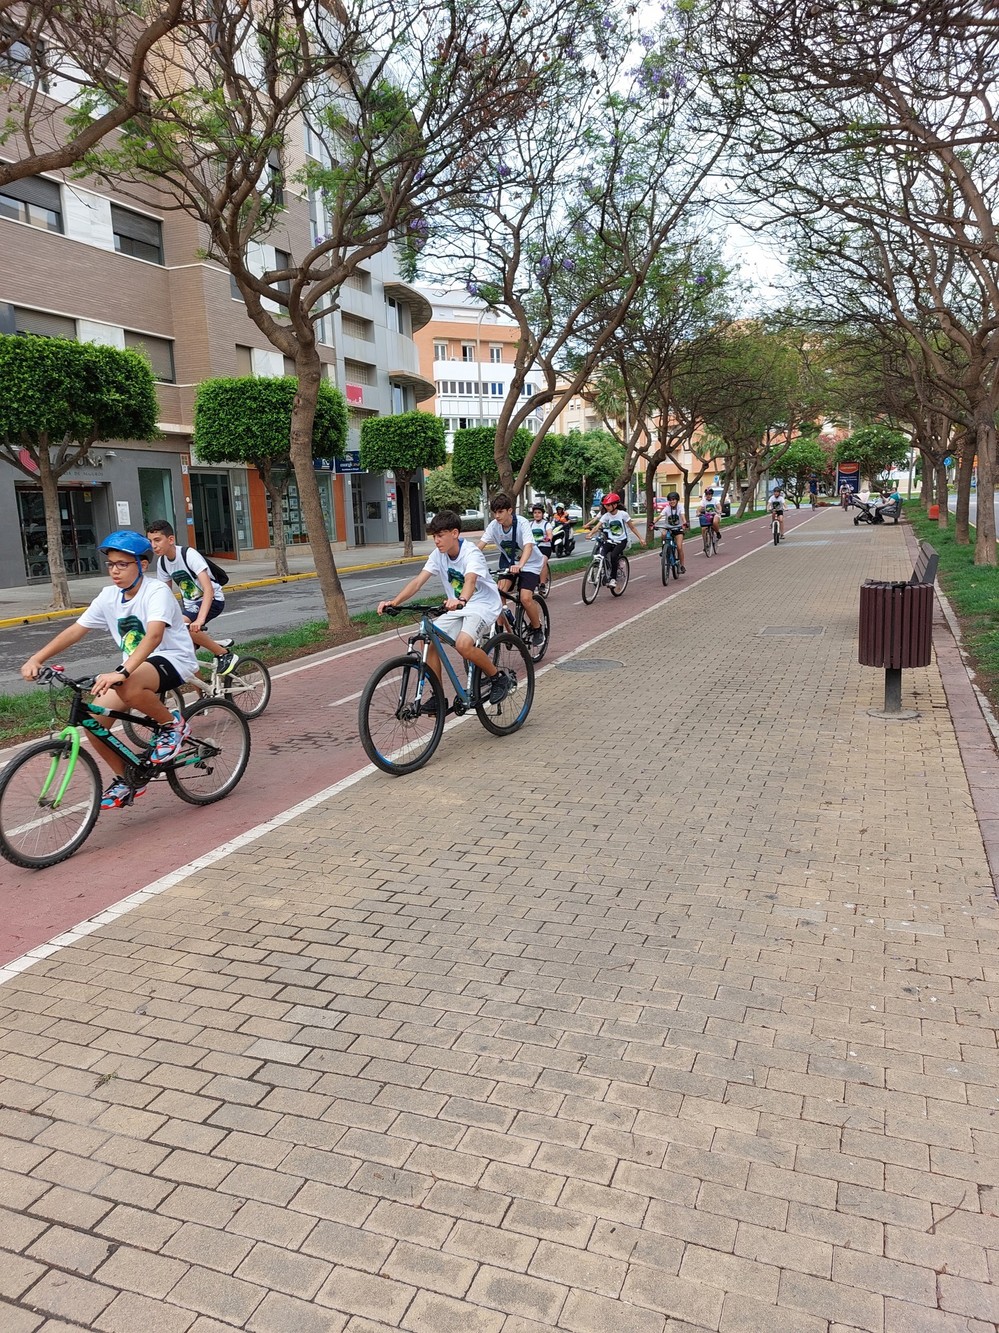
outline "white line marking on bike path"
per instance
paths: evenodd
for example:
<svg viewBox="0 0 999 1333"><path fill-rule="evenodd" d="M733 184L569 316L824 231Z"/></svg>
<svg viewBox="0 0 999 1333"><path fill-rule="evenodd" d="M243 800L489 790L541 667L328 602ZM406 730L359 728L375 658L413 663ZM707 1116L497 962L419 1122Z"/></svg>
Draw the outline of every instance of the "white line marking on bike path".
<svg viewBox="0 0 999 1333"><path fill-rule="evenodd" d="M337 795L367 776L379 772L374 765L368 764L354 773L173 871L48 941L33 948L0 968L0 987L10 982L34 964L81 940L101 927L114 921L180 883L191 874L215 864L226 856L246 846ZM685 586L573 649L541 668L536 674L537 678L661 608L669 599L696 590L708 578L718 576L737 563L773 546L769 535L766 542L707 574L699 581ZM461 718L452 718L446 729L470 720L475 714L469 713ZM345 656L373 645L373 640L340 656Z"/></svg>

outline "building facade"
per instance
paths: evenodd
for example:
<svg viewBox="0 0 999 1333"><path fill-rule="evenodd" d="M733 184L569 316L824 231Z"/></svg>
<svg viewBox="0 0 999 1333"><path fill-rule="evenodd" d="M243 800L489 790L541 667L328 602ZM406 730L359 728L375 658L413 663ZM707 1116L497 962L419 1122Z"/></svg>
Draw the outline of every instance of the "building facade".
<svg viewBox="0 0 999 1333"><path fill-rule="evenodd" d="M64 337L143 350L152 364L158 398L160 438L154 442L118 441L101 444L59 482L64 555L70 575L97 572L99 543L111 529L167 517L182 540L212 555L232 559L267 551L271 544L270 501L254 469L201 465L193 449L193 409L198 382L213 376L294 374L294 365L275 349L248 317L228 270L202 257L207 241L200 224L180 211L162 209L154 192L111 193L104 184L39 175L0 187L0 332ZM388 250L364 263L340 292L340 308L323 319L318 330L324 372L346 395L351 426L346 459L316 461L329 539L339 547L400 540L401 504L391 474L366 475L359 470L359 430L364 417L410 410L433 394L433 384L422 377L414 335L431 319L431 305L416 289L400 280L393 254ZM47 542L39 486L24 455L25 471L0 463L0 587L48 579ZM271 244L252 246L251 267L263 274L311 248L316 230L316 201L285 187L285 212ZM307 541L294 482L285 503L286 538L292 546ZM304 124L300 143L287 146L281 177L288 178L312 150ZM422 506L417 486L409 499L422 536Z"/></svg>

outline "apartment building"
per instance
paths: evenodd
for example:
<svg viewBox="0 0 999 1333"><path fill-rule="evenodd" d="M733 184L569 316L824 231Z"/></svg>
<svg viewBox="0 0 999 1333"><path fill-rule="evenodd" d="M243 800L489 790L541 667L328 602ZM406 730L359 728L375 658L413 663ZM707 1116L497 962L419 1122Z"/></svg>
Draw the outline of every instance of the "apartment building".
<svg viewBox="0 0 999 1333"><path fill-rule="evenodd" d="M182 539L211 554L232 559L263 552L272 544L269 499L253 468L202 466L192 448L193 408L197 383L212 376L294 374L294 366L269 344L247 315L228 270L199 256L207 244L201 226L182 212L165 210L154 192L113 193L97 182L41 175L0 187L0 332L65 337L144 350L154 368L161 438L153 442L115 441L98 446L60 481L64 557L71 575L97 571L98 544L109 530L166 517ZM433 395L434 384L421 376L415 334L432 318L430 302L401 278L388 250L366 262L341 292L340 309L322 321L319 334L324 372L346 395L350 417L349 452L344 460L323 459L316 463L329 540L339 547L398 540L403 527L393 475L367 475L359 469L359 429L364 417L410 410ZM47 544L39 486L21 470L0 463L0 587L48 579ZM284 185L286 213L272 243L253 247L251 265L261 273L311 248L320 204ZM281 174L289 180L306 155L319 152L302 125L300 142L286 145ZM307 541L294 482L284 505L288 542ZM414 483L409 499L417 532L422 535L421 485Z"/></svg>
<svg viewBox="0 0 999 1333"><path fill-rule="evenodd" d="M463 291L420 286L418 290L431 307L431 318L415 335L422 375L433 384L434 396L423 405L445 420L449 450L455 430L482 425L496 425L512 381L519 331L514 321L504 318ZM527 400L543 386L542 373L531 371L522 395ZM542 412L530 414L524 424L532 433L541 427Z"/></svg>

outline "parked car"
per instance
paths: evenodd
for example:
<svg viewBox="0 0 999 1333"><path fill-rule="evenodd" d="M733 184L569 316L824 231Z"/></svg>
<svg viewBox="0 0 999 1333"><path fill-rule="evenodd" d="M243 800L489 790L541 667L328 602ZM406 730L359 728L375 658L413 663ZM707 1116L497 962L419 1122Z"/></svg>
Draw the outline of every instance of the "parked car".
<svg viewBox="0 0 999 1333"><path fill-rule="evenodd" d="M461 525L463 531L470 531L483 530L485 526L485 521L482 511L474 509L467 509L461 512Z"/></svg>

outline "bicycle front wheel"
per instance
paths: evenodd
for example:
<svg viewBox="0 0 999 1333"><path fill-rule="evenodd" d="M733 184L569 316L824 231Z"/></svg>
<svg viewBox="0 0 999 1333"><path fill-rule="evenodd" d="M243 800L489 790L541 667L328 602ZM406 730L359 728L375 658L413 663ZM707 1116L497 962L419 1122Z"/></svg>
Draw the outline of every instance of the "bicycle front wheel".
<svg viewBox="0 0 999 1333"><path fill-rule="evenodd" d="M670 562L668 557L666 544L661 549L661 577L663 586L667 586L669 579Z"/></svg>
<svg viewBox="0 0 999 1333"><path fill-rule="evenodd" d="M378 668L365 686L359 705L359 731L363 749L372 763L393 776L403 775L417 770L427 763L441 741L446 717L446 704L443 689L437 677L419 658L408 655L390 659Z"/></svg>
<svg viewBox="0 0 999 1333"><path fill-rule="evenodd" d="M540 662L546 653L549 644L551 628L550 612L543 598L536 598L535 602L538 608L541 619L540 627L541 637L539 643L532 642L533 631L523 606L519 606L514 632L524 643L533 662Z"/></svg>
<svg viewBox="0 0 999 1333"><path fill-rule="evenodd" d="M251 657L241 657L231 673L223 677L225 699L233 704L248 719L256 718L266 709L271 695L271 678L265 665L258 659Z"/></svg>
<svg viewBox="0 0 999 1333"><path fill-rule="evenodd" d="M610 587L611 594L616 597L620 597L627 588L630 577L630 564L627 556L623 554L619 557L616 585Z"/></svg>
<svg viewBox="0 0 999 1333"><path fill-rule="evenodd" d="M194 805L209 805L228 795L240 781L248 763L251 745L249 727L243 714L231 704L218 699L205 699L187 708L183 714L192 732L176 756L166 767L166 776L171 789L183 800Z"/></svg>
<svg viewBox="0 0 999 1333"><path fill-rule="evenodd" d="M593 603L600 589L602 578L602 559L595 558L584 573L582 587L582 601L588 605Z"/></svg>
<svg viewBox="0 0 999 1333"><path fill-rule="evenodd" d="M494 704L489 702L491 679L477 668L473 668L470 688L477 715L483 726L494 735L506 735L518 730L526 721L533 701L535 685L534 666L527 648L516 635L502 633L494 636L481 646L483 650L501 673L505 675L508 692L501 702Z"/></svg>
<svg viewBox="0 0 999 1333"><path fill-rule="evenodd" d="M773 542L776 547L779 544L781 535L779 525L776 523L773 524Z"/></svg>
<svg viewBox="0 0 999 1333"><path fill-rule="evenodd" d="M0 855L21 868L40 869L57 864L72 855L89 836L100 811L101 787L98 765L89 753L80 749L73 764L71 743L66 740L43 740L29 747L10 763L0 776Z"/></svg>

